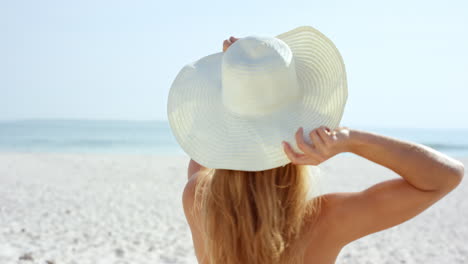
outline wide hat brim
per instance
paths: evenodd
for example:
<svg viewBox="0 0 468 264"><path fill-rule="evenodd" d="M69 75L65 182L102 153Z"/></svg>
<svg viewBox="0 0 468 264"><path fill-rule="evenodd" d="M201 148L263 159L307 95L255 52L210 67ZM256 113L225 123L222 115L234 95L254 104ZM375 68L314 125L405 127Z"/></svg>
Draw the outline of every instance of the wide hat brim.
<svg viewBox="0 0 468 264"><path fill-rule="evenodd" d="M176 140L184 151L194 160L207 168L252 171L260 171L283 166L291 162L285 153L281 144L283 140L290 142L295 151L302 153L295 144L295 133L300 126L304 127L304 140L313 145L307 133L322 125L333 129L339 126L348 96L345 66L341 54L330 39L313 27L301 26L275 37L289 45L294 57L298 81L304 93L300 100L268 115L259 117L246 117L237 115L227 110L222 102L221 64L224 52L213 53L183 67L174 80L169 92L167 110L169 123Z"/></svg>

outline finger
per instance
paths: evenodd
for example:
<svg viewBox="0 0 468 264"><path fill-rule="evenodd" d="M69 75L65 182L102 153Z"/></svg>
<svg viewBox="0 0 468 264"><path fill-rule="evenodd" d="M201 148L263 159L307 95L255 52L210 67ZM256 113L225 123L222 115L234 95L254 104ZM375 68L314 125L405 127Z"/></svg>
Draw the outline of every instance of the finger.
<svg viewBox="0 0 468 264"><path fill-rule="evenodd" d="M292 163L296 163L296 161L298 158L298 154L293 151L291 147L288 142L283 141L282 144L283 144L283 148L284 152L288 158Z"/></svg>
<svg viewBox="0 0 468 264"><path fill-rule="evenodd" d="M312 159L316 162L320 163L323 159L322 155L316 150L318 150L316 146L315 145L311 145L305 142L304 139L302 126L296 133L296 139L298 148L302 150L306 155L305 155L307 159Z"/></svg>
<svg viewBox="0 0 468 264"><path fill-rule="evenodd" d="M313 143L316 147L321 153L324 153L325 147L323 140L319 137L318 133L318 129L314 129L314 130L310 132L310 137Z"/></svg>
<svg viewBox="0 0 468 264"><path fill-rule="evenodd" d="M223 51L226 51L232 43L231 42L230 40L224 40L223 45Z"/></svg>
<svg viewBox="0 0 468 264"><path fill-rule="evenodd" d="M289 159L293 164L312 165L317 165L321 163L321 161L320 160L310 156L303 154L296 153L287 142L283 141L284 150Z"/></svg>
<svg viewBox="0 0 468 264"><path fill-rule="evenodd" d="M319 127L321 128L317 129L318 133L318 135L322 141L325 145L329 145L331 142L331 133L330 133L326 131L326 127Z"/></svg>
<svg viewBox="0 0 468 264"><path fill-rule="evenodd" d="M283 147L284 151L289 159L292 163L296 164L302 156L302 155L295 152L287 142L283 141Z"/></svg>
<svg viewBox="0 0 468 264"><path fill-rule="evenodd" d="M331 134L331 130L326 126L322 126L320 127L322 131L323 130L326 134Z"/></svg>
<svg viewBox="0 0 468 264"><path fill-rule="evenodd" d="M239 39L233 36L232 36L228 39L233 43Z"/></svg>
<svg viewBox="0 0 468 264"><path fill-rule="evenodd" d="M314 152L314 148L312 148L309 144L304 141L303 134L303 127L299 128L295 135L296 143L297 147L305 153L312 153Z"/></svg>

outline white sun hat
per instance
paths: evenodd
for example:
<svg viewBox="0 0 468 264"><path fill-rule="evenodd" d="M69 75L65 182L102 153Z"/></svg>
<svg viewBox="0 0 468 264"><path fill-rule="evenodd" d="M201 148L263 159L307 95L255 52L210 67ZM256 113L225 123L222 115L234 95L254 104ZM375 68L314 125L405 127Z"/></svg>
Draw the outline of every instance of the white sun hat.
<svg viewBox="0 0 468 264"><path fill-rule="evenodd" d="M214 53L184 66L173 81L169 92L167 110L169 124L176 139L181 147L193 160L207 168L252 171L260 171L283 166L290 162L281 145L281 141L295 142L294 134L300 126L304 128L304 140L313 145L308 135L310 131L323 125L333 129L339 126L348 96L345 66L340 53L331 40L318 30L310 26L301 26L274 37L251 35L237 40L224 52ZM292 148L299 153L303 153L295 144L291 144Z"/></svg>

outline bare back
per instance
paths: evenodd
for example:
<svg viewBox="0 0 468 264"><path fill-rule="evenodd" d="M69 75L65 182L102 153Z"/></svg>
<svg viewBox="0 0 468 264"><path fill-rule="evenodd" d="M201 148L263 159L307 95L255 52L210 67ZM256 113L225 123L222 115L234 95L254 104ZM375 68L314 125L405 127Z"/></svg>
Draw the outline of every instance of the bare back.
<svg viewBox="0 0 468 264"><path fill-rule="evenodd" d="M386 229L404 222L422 212L455 188L458 183L436 191L424 191L416 188L400 177L376 184L365 190L358 192L331 193L322 195L323 199L321 215L315 224L299 239L307 244L303 264L319 263L324 264L333 264L343 247L353 241L370 234ZM200 224L188 216L188 221L192 232L192 236L196 254L200 264L203 257L203 237L199 230ZM187 184L184 193L184 208L191 210L193 202L196 177L192 177Z"/></svg>
<svg viewBox="0 0 468 264"><path fill-rule="evenodd" d="M322 264L335 263L336 258L341 250L342 246L337 240L330 236L330 232L334 227L330 225L327 214L325 213L318 219L314 225L307 229L299 239L303 243L307 244L304 260L304 264L309 263L324 263ZM203 235L199 232L201 225L195 218L187 217L191 230L194 247L197 258L200 264L206 264L202 262L204 249L203 248ZM194 199L195 187L197 176L194 176L187 184L184 193L184 207L187 216L188 210L192 210ZM322 206L324 210L322 211L326 213L327 204L330 204L325 201Z"/></svg>

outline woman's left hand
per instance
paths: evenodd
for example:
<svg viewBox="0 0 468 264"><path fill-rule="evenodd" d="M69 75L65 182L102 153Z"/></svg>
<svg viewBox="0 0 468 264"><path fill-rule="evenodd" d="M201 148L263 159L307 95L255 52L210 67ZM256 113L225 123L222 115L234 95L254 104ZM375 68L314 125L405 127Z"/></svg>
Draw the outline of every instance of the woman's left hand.
<svg viewBox="0 0 468 264"><path fill-rule="evenodd" d="M225 52L229 47L231 45L240 38L236 38L232 36L228 39L224 40L223 45L223 52Z"/></svg>

